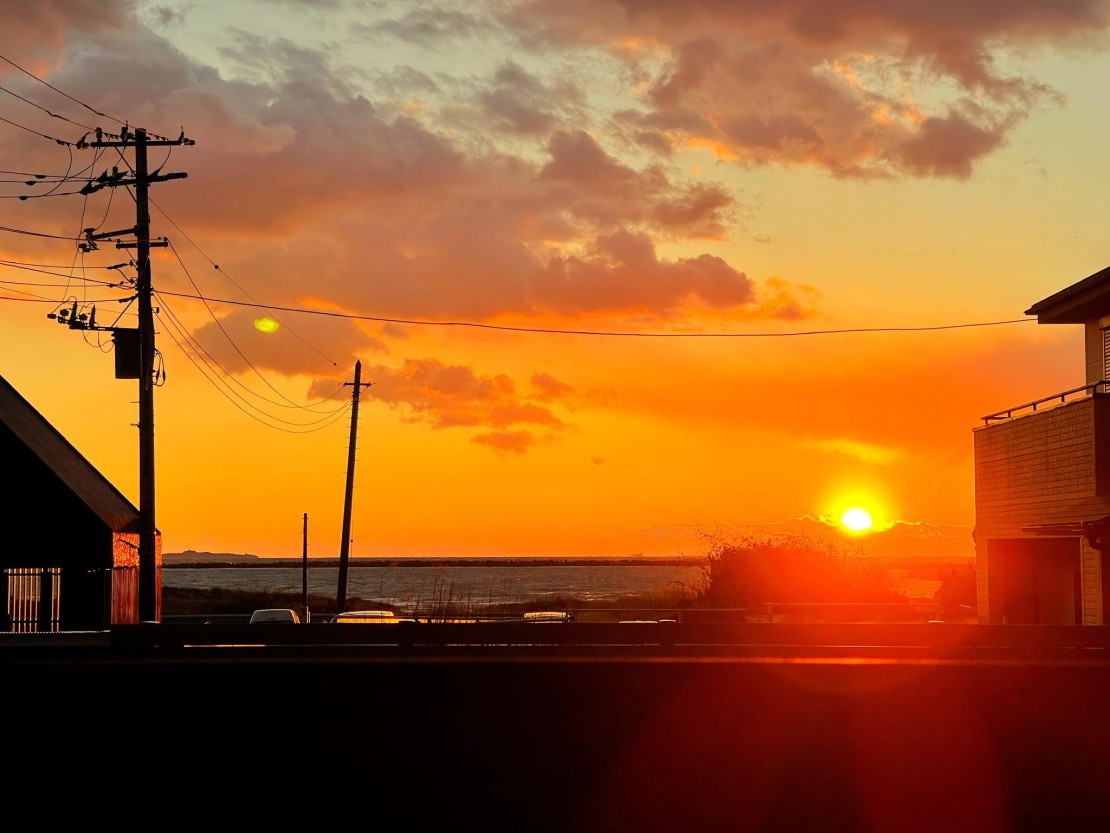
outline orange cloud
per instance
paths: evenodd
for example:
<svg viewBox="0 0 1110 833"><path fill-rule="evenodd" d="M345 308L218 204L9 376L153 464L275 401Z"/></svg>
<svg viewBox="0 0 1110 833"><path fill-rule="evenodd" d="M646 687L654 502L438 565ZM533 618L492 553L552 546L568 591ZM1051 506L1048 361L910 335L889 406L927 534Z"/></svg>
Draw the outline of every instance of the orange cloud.
<svg viewBox="0 0 1110 833"><path fill-rule="evenodd" d="M111 5L116 25L83 29L77 3L35 3L28 35L45 39L56 49L49 79L75 96L158 132L174 133L182 123L197 145L173 151L166 168L189 173L188 181L160 184L152 193L154 226L171 237L189 272L163 252L154 276L159 290L241 300L245 284L273 307L301 307L309 291L322 307L387 318L489 320L501 317L632 315L665 321L690 302L751 317L797 317L813 313L812 301L785 284L765 292L735 264L709 252L676 259L657 256L656 242L725 239L742 211L735 194L720 184L692 180L679 169L616 156L620 138L567 125L583 121L584 93L571 81L541 77L509 61L486 78L446 79L413 71L390 81L418 85L432 102L417 119L370 100L353 88L355 77L326 52L240 32L220 44L221 54L238 69L234 81L198 64L126 13L129 5ZM288 373L318 373L317 358L297 356L278 339L260 340L240 315L198 328L196 339L237 370L255 362ZM59 200L19 204L26 226L72 238L84 227L127 228L134 210L105 189L85 201ZM293 322L312 334L311 347L337 364L368 350L383 349L382 332L332 320L332 327ZM411 35L414 40L473 34L492 22L478 13L436 20L415 14L362 36ZM75 167L67 150L32 134L15 134L5 146L32 170L61 173ZM506 134L536 142L530 147L471 142L493 119ZM44 89L31 79L6 74L6 84L18 93L37 97ZM108 161L74 152L89 168L72 188L107 169ZM40 112L30 125L63 132L71 128ZM116 256L108 243L86 261L103 265ZM228 342L241 336L251 348L238 358ZM52 258L69 257L73 244L61 239ZM60 38L65 32L80 32L79 49ZM43 241L37 240L19 244L42 255ZM443 106L442 97L457 95L455 110ZM203 241L202 253L189 248L192 240ZM172 28L164 15L149 19ZM10 32L24 25L13 16Z"/></svg>
<svg viewBox="0 0 1110 833"><path fill-rule="evenodd" d="M460 428L486 428L489 432L474 435L471 439L496 451L522 453L542 440L535 429L543 429L545 438L571 427L546 407L527 401L517 393L515 383L507 375L483 376L466 366L448 365L436 359L408 359L399 366L376 365L368 369L366 376L374 382L366 395L403 412L406 421L423 423L435 429ZM554 402L574 395L574 388L547 374L535 374L532 378L532 386L541 391L541 401Z"/></svg>

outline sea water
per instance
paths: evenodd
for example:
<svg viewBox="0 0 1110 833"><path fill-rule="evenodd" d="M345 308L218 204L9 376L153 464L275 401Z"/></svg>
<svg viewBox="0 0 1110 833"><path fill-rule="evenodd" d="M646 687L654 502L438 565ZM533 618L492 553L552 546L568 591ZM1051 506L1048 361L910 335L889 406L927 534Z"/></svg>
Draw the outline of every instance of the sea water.
<svg viewBox="0 0 1110 833"><path fill-rule="evenodd" d="M629 595L701 587L706 577L702 565L648 564L555 564L529 565L516 562L504 565L488 564L458 566L396 563L372 565L349 564L345 598L366 600L409 609L447 603L463 606L535 601L569 597L591 601L603 601ZM255 566L163 567L164 587L209 588L290 593L304 592L333 596L338 592L339 566L313 566L310 561L308 568Z"/></svg>

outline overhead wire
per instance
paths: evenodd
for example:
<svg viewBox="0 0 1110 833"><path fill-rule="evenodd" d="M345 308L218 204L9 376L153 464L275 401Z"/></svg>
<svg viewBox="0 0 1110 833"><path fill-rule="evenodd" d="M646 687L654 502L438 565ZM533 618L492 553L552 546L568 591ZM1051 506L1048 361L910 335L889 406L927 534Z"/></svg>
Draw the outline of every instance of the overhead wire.
<svg viewBox="0 0 1110 833"><path fill-rule="evenodd" d="M39 232L11 227L4 226L0 226L0 232L5 232L45 238L71 241L75 241L79 239L79 235L70 236Z"/></svg>
<svg viewBox="0 0 1110 833"><path fill-rule="evenodd" d="M233 390L228 380L243 386L234 376L221 365L193 338L188 334L188 329L168 305L160 303L159 319L167 324L166 332L186 357L213 386L240 411L266 427L291 433L312 433L329 427L345 415L351 407L351 403L344 401L335 411L316 420L305 423L296 423L267 413ZM273 420L283 425L273 425L265 420ZM254 397L259 395L248 390ZM259 414L266 419L259 418Z"/></svg>
<svg viewBox="0 0 1110 833"><path fill-rule="evenodd" d="M75 143L52 136L19 123L0 116L0 121L38 136L45 139L52 141L59 145L73 147Z"/></svg>
<svg viewBox="0 0 1110 833"><path fill-rule="evenodd" d="M73 102L95 114L112 120L121 125L126 125L127 122L116 117L94 108L83 101L55 87L48 82L34 74L0 53L0 59L7 63L16 69Z"/></svg>
<svg viewBox="0 0 1110 833"><path fill-rule="evenodd" d="M775 338L875 332L919 332L973 328L1035 322L1032 318L974 322L938 325L837 328L814 330L778 332L679 332L590 330L500 325L470 321L395 318L244 302L230 299L208 297L203 299L216 303L280 310L285 312L404 325L472 328L523 333L638 338Z"/></svg>
<svg viewBox="0 0 1110 833"><path fill-rule="evenodd" d="M240 285L187 234L173 218L152 199L148 200L159 212L193 247L203 257L234 286L247 297L254 301L253 296ZM318 349L309 343L291 328L288 328L292 335L300 341L307 347L322 358L331 363L333 367L338 367L338 363L326 356ZM269 312L264 305L258 304L259 307Z"/></svg>
<svg viewBox="0 0 1110 833"><path fill-rule="evenodd" d="M289 399L270 383L240 349L206 301L180 255L170 241L169 247L189 281L197 292L196 298L202 301L211 318L228 342L253 372L269 387L292 407L305 410L311 410L313 406L321 403L313 403L307 406L296 403Z"/></svg>
<svg viewBox="0 0 1110 833"><path fill-rule="evenodd" d="M85 198L82 210L82 231L85 231L83 220L88 201L89 191L68 191L62 192L58 190L64 183L73 179L72 172L73 162L72 151L70 151L70 163L65 174L59 177L49 176L49 181L54 183L54 187L46 194L0 195L0 199L19 199L23 201L32 198L39 198L45 196L66 196L82 194ZM61 90L35 75L5 56L0 55L1 59L30 77L38 81L59 94L96 114L112 120L123 126L125 132L129 123L95 108L83 101ZM33 107L51 116L75 125L87 131L98 129L82 123L55 112L44 106L6 87L0 87L0 91L4 92ZM307 407L291 401L267 380L241 351L223 328L217 317L213 315L213 319L224 333L229 342L245 362L259 377L265 383L288 403L288 407L293 407L302 410L311 411L311 406ZM77 261L83 252L79 247L70 266L70 275L52 272L30 264L11 263L6 265L31 271L40 272L67 279L66 289L75 277L74 273L83 271L84 266L78 266ZM74 143L63 140L10 119L0 117L0 121L72 149ZM7 231L11 233L27 234L47 238L80 240L80 235L70 238L59 235L51 235L46 233L6 227L0 227L0 231ZM339 410L329 414L312 424L338 418L349 405L344 402ZM126 170L134 174L134 169L120 147L115 149ZM33 185L40 181L45 181L48 177L32 174L25 174L21 172L11 172L20 175L33 176L33 181L24 185ZM154 172L155 174L167 164L172 155L172 145ZM115 285L114 283L94 281L81 274L75 278L86 284L97 283L105 285ZM103 218L95 228L101 228L106 221L111 209L112 201L110 196ZM190 281L196 287L194 282L178 252L174 249L174 253ZM92 163L82 171L87 171L93 167L102 155L104 149L99 149ZM0 281L8 286L24 285L24 282ZM259 397L270 404L280 406L281 403ZM127 190L133 201L137 199L128 186ZM342 385L337 385L337 391L342 389ZM270 417L283 422L280 418ZM110 189L113 196L115 189ZM235 378L228 373L228 378ZM258 396L250 391L244 387L253 395ZM165 317L169 318L172 312ZM87 298L84 303L89 303ZM196 347L200 348L197 342Z"/></svg>
<svg viewBox="0 0 1110 833"><path fill-rule="evenodd" d="M73 120L69 118L53 112L47 108L1 85L0 90L46 113L54 118L62 120L88 131L92 131L96 128Z"/></svg>

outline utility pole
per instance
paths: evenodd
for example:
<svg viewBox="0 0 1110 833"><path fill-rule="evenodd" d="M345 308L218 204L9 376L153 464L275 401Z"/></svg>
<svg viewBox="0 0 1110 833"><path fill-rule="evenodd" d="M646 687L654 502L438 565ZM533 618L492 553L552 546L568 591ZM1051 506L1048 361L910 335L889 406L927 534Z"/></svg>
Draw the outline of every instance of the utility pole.
<svg viewBox="0 0 1110 833"><path fill-rule="evenodd" d="M77 148L135 148L135 167L132 176L116 167L91 180L79 191L86 195L102 189L131 185L135 188L136 222L133 229L96 234L93 229L85 229L85 251L97 248L95 241L123 235L134 235L135 242L115 240L116 248L134 248L137 274L135 288L138 307L139 457L139 621L152 621L160 618L157 603L157 571L155 495L154 399L156 350L153 311L150 248L167 246L166 240L151 242L148 188L151 183L188 177L186 173L150 174L148 167L147 149L152 146L195 145L182 134L176 139L150 135L140 127L131 132L125 126L120 134L107 134L97 127L94 141L79 140ZM126 342L117 338L117 350Z"/></svg>
<svg viewBox="0 0 1110 833"><path fill-rule="evenodd" d="M301 616L302 622L308 623L310 614L308 604L308 513L304 513L303 518L302 545L302 607Z"/></svg>
<svg viewBox="0 0 1110 833"><path fill-rule="evenodd" d="M369 387L372 383L361 383L361 360L356 360L353 383L344 383L344 386L353 384L351 425L348 454L342 536L340 552L339 574L336 605L336 614L345 612L350 542L350 532L353 491L356 440L359 402L361 387Z"/></svg>

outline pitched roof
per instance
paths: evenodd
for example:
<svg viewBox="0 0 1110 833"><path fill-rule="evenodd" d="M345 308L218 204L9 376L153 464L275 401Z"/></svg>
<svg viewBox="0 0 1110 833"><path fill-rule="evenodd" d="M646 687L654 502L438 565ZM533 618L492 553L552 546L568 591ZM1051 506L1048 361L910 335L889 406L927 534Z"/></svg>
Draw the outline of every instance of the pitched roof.
<svg viewBox="0 0 1110 833"><path fill-rule="evenodd" d="M1036 315L1039 323L1083 323L1097 319L1110 313L1110 266L1036 303L1025 311L1025 315Z"/></svg>
<svg viewBox="0 0 1110 833"><path fill-rule="evenodd" d="M108 480L0 375L0 423L10 429L19 440L68 486L70 490L115 532L139 532L139 513L135 506Z"/></svg>

